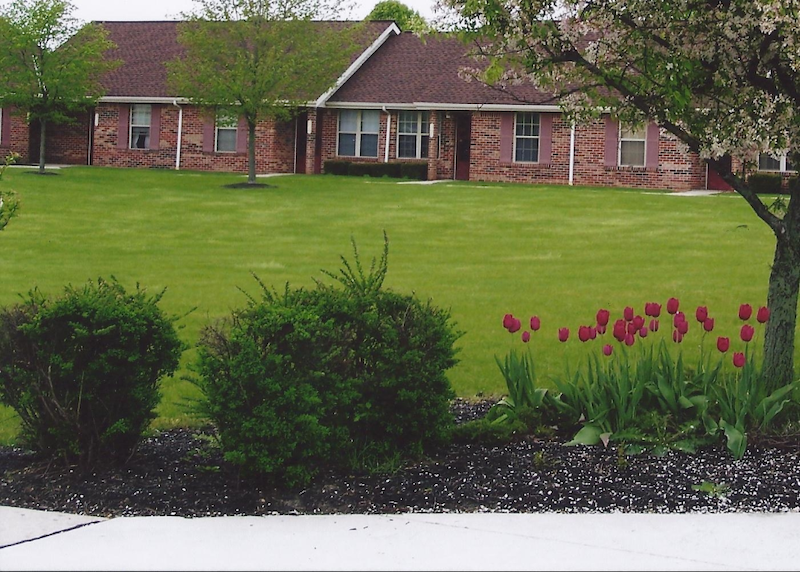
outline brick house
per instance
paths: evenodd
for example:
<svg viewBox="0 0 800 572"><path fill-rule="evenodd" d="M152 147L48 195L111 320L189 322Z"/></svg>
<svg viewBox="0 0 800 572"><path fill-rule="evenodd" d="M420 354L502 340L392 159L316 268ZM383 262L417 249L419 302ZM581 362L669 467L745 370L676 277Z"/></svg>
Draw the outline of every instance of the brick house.
<svg viewBox="0 0 800 572"><path fill-rule="evenodd" d="M680 190L727 187L696 154L685 152L674 137L652 124L637 128L621 125L610 116L591 123L570 126L551 96L524 85L498 89L460 78L460 69L477 65L467 55L465 46L450 36L432 34L422 39L411 33L402 33L393 22L370 22L348 69L342 71L335 88L317 98L293 120L286 122L264 121L257 127L256 173L321 173L327 160L366 162L426 162L429 179L446 179L615 186ZM96 108L68 128L52 129L47 150L50 162L113 166L246 172L246 127L240 119L215 117L214 111L200 108L168 90L165 63L180 55L176 22L105 22L110 38L118 47L109 55L123 64L103 80L107 91ZM765 170L786 170L783 162L765 161ZM319 25L348 25L341 22L326 22ZM22 132L18 146L24 147Z"/></svg>
<svg viewBox="0 0 800 572"><path fill-rule="evenodd" d="M14 153L20 154L20 162L24 163L29 161L29 144L30 129L25 118L16 113L15 110L8 108L0 108L0 159Z"/></svg>

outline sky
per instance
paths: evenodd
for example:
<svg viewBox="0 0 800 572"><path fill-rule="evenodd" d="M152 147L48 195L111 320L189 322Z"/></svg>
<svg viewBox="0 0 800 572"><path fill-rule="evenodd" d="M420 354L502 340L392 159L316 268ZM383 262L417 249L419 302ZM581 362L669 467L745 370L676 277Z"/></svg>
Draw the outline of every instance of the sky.
<svg viewBox="0 0 800 572"><path fill-rule="evenodd" d="M170 20L178 19L180 13L189 11L196 5L190 0L137 0L133 1L111 0L70 0L76 8L74 16L80 20L87 21L120 20L146 21L153 20ZM418 12L428 20L432 20L434 0L401 0L407 5ZM358 20L363 19L371 10L378 0L355 0L357 4L349 19Z"/></svg>

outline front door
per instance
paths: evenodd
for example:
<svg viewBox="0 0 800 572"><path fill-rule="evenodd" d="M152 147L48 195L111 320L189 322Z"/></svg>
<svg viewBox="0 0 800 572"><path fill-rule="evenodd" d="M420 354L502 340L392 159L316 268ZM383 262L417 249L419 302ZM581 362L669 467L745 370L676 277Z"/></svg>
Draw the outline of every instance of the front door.
<svg viewBox="0 0 800 572"><path fill-rule="evenodd" d="M456 151L455 180L469 180L470 176L470 155L471 133L471 114L459 114L456 118Z"/></svg>
<svg viewBox="0 0 800 572"><path fill-rule="evenodd" d="M722 177L717 171L707 164L707 190L729 191L733 189ZM731 170L732 164L730 155L726 155L719 159L721 163L729 170Z"/></svg>

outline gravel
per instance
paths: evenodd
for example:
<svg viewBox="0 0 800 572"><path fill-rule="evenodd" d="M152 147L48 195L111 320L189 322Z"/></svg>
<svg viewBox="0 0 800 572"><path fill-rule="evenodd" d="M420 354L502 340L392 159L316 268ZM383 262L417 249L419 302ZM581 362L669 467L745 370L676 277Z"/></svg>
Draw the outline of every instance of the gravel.
<svg viewBox="0 0 800 572"><path fill-rule="evenodd" d="M694 454L671 452L661 457L648 454L621 457L615 447L564 446L563 440L526 438L502 446L454 445L421 462L405 465L394 473L379 475L325 472L303 491L291 492L273 489L240 479L235 470L223 460L210 427L202 429L173 429L146 439L132 459L123 467L106 467L87 473L39 461L33 453L17 448L0 446L0 505L99 516L167 515L191 517L232 515L436 512L631 512L674 513L697 512L783 512L800 510L800 438L752 443L743 459L735 462L723 447L706 448ZM483 416L492 403L456 400L452 409L457 423Z"/></svg>

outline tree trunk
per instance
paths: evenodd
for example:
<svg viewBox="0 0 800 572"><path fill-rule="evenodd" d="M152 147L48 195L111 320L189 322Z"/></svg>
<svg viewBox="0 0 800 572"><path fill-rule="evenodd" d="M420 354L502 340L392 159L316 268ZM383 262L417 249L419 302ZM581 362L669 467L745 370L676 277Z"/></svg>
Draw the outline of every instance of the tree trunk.
<svg viewBox="0 0 800 572"><path fill-rule="evenodd" d="M784 222L783 232L777 235L775 254L769 281L767 304L771 313L765 332L763 373L768 392L794 381L794 369L793 365L797 319L798 294L800 290L800 197L793 193Z"/></svg>
<svg viewBox="0 0 800 572"><path fill-rule="evenodd" d="M248 184L256 184L256 155L255 151L256 125L255 121L248 120Z"/></svg>
<svg viewBox="0 0 800 572"><path fill-rule="evenodd" d="M40 131L39 154L39 168L38 170L39 174L44 174L45 170L45 159L46 137L46 120L42 118L40 121Z"/></svg>

